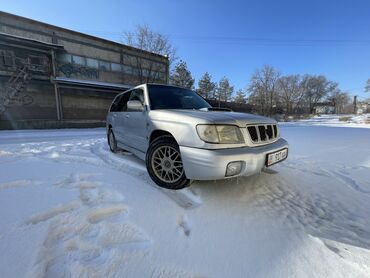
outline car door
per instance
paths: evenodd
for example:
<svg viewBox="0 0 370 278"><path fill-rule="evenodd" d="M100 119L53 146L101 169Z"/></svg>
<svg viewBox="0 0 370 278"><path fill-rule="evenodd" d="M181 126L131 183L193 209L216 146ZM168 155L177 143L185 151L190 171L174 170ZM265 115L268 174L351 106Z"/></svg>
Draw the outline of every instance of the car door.
<svg viewBox="0 0 370 278"><path fill-rule="evenodd" d="M122 94L118 94L114 99L111 105L108 115L107 120L107 124L110 124L116 137L117 137L116 127L117 125L116 118L117 120L117 109L119 105L119 102L122 96Z"/></svg>
<svg viewBox="0 0 370 278"><path fill-rule="evenodd" d="M126 114L125 123L125 127L127 131L126 136L127 134L127 144L131 147L143 152L145 152L148 146L147 139L147 111L145 108L145 104L144 91L141 87L133 90L130 96L129 100L136 100L141 102L144 108L143 111L133 111L127 110Z"/></svg>
<svg viewBox="0 0 370 278"><path fill-rule="evenodd" d="M127 103L130 97L131 91L126 91L121 97L116 108L116 111L114 117L115 126L113 127L114 129L115 134L117 142L122 144L126 144L125 141L127 141L126 136L127 130L125 124L126 115L127 111Z"/></svg>

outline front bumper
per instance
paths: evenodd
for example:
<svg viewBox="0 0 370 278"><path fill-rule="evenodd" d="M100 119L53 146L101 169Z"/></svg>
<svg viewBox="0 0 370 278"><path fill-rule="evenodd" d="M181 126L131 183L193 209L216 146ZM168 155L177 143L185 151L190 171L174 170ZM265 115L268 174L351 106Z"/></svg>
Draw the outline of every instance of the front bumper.
<svg viewBox="0 0 370 278"><path fill-rule="evenodd" d="M214 150L193 148L191 147L180 146L180 150L185 173L188 179L199 180L214 180L227 178L225 176L228 163L235 161L243 161L243 164L241 172L233 177L238 176L249 176L260 172L265 167L266 157L267 154L281 149L288 148L288 142L281 138L272 144L256 147L252 147L234 148Z"/></svg>

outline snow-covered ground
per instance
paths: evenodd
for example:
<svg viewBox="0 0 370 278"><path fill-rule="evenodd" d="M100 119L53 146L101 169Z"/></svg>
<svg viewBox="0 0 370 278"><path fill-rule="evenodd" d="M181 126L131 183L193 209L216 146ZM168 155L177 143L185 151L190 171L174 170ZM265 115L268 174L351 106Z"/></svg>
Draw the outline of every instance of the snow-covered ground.
<svg viewBox="0 0 370 278"><path fill-rule="evenodd" d="M143 162L126 153L115 154L109 153L103 129L31 131L0 131L0 277L240 277L370 277L370 129L316 126L290 123L282 126L282 134L290 143L290 154L288 160L257 176L214 182L196 182L188 189L174 192L160 189L151 182Z"/></svg>
<svg viewBox="0 0 370 278"><path fill-rule="evenodd" d="M306 125L319 126L345 127L367 128L370 128L370 114L363 114L357 115L353 114L351 115L345 114L341 115L335 114L336 115L330 114L325 114L321 115L317 115L311 118L290 122L284 122L283 124L287 125L291 124L296 125L301 125L308 126Z"/></svg>

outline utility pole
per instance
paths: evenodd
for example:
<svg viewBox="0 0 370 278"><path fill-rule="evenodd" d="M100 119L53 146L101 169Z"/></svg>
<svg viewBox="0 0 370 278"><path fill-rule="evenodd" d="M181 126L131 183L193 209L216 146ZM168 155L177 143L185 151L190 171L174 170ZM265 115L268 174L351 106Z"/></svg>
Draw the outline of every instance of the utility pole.
<svg viewBox="0 0 370 278"><path fill-rule="evenodd" d="M336 99L334 98L330 99L332 100L332 103L334 107L334 112L335 114L339 114L339 113L336 103Z"/></svg>
<svg viewBox="0 0 370 278"><path fill-rule="evenodd" d="M355 94L353 103L354 107L354 114L357 114L357 95L356 96Z"/></svg>

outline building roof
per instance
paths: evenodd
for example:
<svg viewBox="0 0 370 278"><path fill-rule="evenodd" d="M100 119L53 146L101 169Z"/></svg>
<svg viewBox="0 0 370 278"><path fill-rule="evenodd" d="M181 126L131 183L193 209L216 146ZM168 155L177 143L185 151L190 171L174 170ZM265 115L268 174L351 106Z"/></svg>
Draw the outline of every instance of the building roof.
<svg viewBox="0 0 370 278"><path fill-rule="evenodd" d="M0 11L0 17L6 16L15 18L19 20L27 21L31 23L38 24L51 28L57 31L58 30L73 34L84 37L103 42L111 44L120 47L124 47L135 51L144 53L156 56L161 58L168 59L168 57L166 56L155 53L137 48L127 45L113 41L106 39L83 33L69 29L46 23L17 15Z"/></svg>

